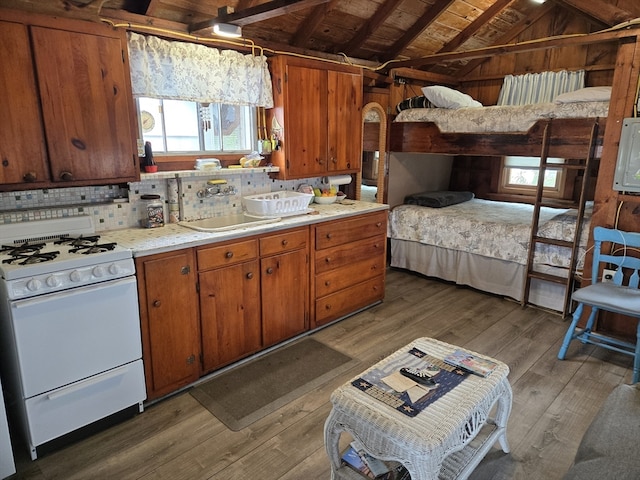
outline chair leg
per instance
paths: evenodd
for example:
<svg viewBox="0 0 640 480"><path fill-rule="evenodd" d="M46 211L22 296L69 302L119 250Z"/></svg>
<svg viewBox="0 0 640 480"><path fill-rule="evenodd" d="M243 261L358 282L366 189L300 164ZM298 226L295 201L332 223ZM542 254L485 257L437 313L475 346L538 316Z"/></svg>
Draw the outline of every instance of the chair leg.
<svg viewBox="0 0 640 480"><path fill-rule="evenodd" d="M591 312L587 320L583 334L586 334L585 337L589 337L587 336L592 332L596 317L599 309L595 307L591 306ZM583 341L584 344L587 341Z"/></svg>
<svg viewBox="0 0 640 480"><path fill-rule="evenodd" d="M563 360L565 357L570 343L575 337L575 330L578 322L580 318L584 307L584 303L579 303L575 311L570 325L566 333L561 347L558 354L558 359Z"/></svg>
<svg viewBox="0 0 640 480"><path fill-rule="evenodd" d="M634 361L633 370L632 383L634 384L640 382L640 320L637 327L637 337L635 349Z"/></svg>

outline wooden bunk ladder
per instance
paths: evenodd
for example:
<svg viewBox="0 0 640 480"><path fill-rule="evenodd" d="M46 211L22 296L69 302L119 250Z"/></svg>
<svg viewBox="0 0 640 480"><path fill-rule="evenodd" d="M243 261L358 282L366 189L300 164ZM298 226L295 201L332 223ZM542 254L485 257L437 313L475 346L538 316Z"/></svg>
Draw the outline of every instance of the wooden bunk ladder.
<svg viewBox="0 0 640 480"><path fill-rule="evenodd" d="M548 163L550 136L552 121L548 121L544 130L540 159L540 168L533 213L532 224L526 269L526 276L522 300L523 306L529 303L529 296L533 278L564 285L565 291L562 313L563 317L569 314L571 309L571 296L575 286L576 274L576 267L578 259L579 242L583 224L590 167L595 154L599 123L597 118L591 127L588 152L586 158L576 159L579 163ZM547 168L559 169L564 171L575 170L582 171L582 178L578 203L569 205L559 201L543 197L545 172ZM538 231L541 207L568 207L577 208L577 216L573 240L561 240L540 236ZM553 245L566 248L570 253L570 261L566 277L537 271L534 270L536 250L538 244Z"/></svg>

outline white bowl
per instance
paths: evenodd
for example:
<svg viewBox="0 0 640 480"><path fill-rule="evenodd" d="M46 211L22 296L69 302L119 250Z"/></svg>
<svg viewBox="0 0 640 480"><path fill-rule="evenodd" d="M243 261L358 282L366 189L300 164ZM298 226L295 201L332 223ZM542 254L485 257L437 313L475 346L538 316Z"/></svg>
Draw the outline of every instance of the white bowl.
<svg viewBox="0 0 640 480"><path fill-rule="evenodd" d="M314 199L315 203L322 204L331 204L335 202L337 198L337 196L319 196L321 197L315 196Z"/></svg>

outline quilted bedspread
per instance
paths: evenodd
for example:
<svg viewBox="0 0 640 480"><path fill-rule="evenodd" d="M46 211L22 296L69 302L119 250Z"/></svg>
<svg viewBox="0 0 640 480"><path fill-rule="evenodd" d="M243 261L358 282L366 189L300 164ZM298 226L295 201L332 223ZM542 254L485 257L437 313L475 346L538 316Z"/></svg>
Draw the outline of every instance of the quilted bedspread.
<svg viewBox="0 0 640 480"><path fill-rule="evenodd" d="M432 208L413 205L401 205L394 208L390 213L388 232L390 238L417 242L522 264L526 264L533 210L533 205L517 203L499 202L480 199L473 199L463 203L442 208ZM541 207L538 236L566 240L573 240L578 210ZM570 264L570 249L549 245L538 244L536 250L535 263L566 267ZM588 229L592 206L588 202L582 230L578 265L581 266L588 237Z"/></svg>

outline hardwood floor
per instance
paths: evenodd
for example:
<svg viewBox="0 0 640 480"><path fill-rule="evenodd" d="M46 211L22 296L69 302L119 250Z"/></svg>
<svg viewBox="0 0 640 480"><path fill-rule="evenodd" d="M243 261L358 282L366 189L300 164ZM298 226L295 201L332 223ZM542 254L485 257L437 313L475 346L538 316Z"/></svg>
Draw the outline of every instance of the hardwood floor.
<svg viewBox="0 0 640 480"><path fill-rule="evenodd" d="M313 334L315 338L359 360L360 365L239 432L230 431L197 402L187 391L147 407L144 413L81 442L31 462L22 451L17 452L18 474L11 478L48 479L130 479L301 480L330 479L329 467L323 444L323 425L330 409L329 396L334 389L369 366L418 337L427 336L491 355L507 363L511 369L509 377L514 392L513 407L508 427L508 437L512 452L507 455L495 447L471 476L473 480L534 479L547 480L560 479L570 466L581 437L597 410L614 387L631 380L631 357L573 342L566 361L557 360L556 355L568 323L556 315L478 292L396 270L388 270L385 302Z"/></svg>

